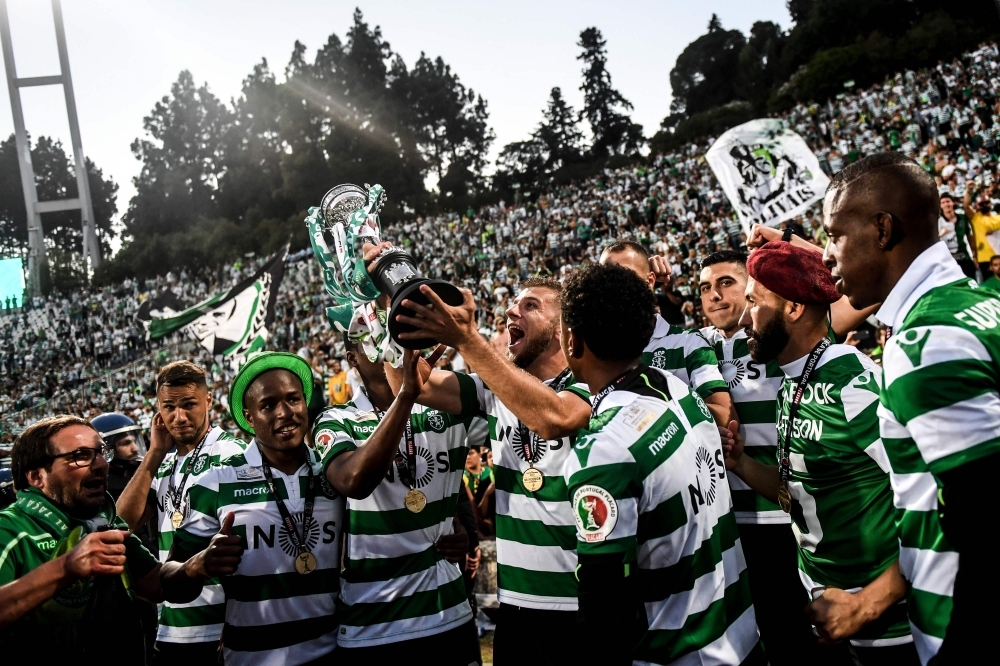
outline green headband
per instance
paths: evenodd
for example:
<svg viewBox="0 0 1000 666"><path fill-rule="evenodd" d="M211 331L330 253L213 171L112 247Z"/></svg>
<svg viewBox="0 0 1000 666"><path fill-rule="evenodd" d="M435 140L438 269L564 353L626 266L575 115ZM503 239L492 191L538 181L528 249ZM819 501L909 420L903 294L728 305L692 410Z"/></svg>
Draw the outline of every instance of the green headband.
<svg viewBox="0 0 1000 666"><path fill-rule="evenodd" d="M254 430L243 415L245 393L249 386L263 373L276 369L283 369L293 373L301 380L306 404L310 403L313 391L313 378L311 369L306 361L296 354L285 352L260 352L251 356L247 363L242 367L234 379L230 391L230 410L235 421L242 430L251 434L255 434Z"/></svg>

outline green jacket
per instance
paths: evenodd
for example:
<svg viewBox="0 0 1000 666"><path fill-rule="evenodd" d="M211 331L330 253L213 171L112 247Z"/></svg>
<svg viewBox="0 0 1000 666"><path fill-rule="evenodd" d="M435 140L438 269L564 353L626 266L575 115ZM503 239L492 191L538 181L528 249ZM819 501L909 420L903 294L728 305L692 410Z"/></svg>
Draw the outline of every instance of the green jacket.
<svg viewBox="0 0 1000 666"><path fill-rule="evenodd" d="M127 562L125 572L119 577L103 577L80 580L61 590L53 597L4 630L0 630L0 644L33 645L49 664L66 658L77 659L92 651L102 662L143 663L143 636L135 599L131 590L131 580L145 577L158 562L133 534L125 540ZM106 523L117 529L127 530L127 526L116 514L110 495L98 516L88 522L71 517L58 505L35 488L18 491L15 503L0 512L0 586L10 583L45 563L66 553L100 524Z"/></svg>

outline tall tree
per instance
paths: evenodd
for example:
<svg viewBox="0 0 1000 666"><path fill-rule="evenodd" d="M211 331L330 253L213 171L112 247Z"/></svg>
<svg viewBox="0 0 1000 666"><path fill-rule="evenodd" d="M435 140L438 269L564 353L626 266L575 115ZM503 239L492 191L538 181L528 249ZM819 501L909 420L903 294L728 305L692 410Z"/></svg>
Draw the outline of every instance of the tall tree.
<svg viewBox="0 0 1000 666"><path fill-rule="evenodd" d="M0 143L0 256L6 257L22 255L27 249L27 216L22 190L14 134ZM40 201L78 197L78 188L73 165L60 142L42 135L30 148L37 192ZM110 251L110 241L116 233L111 224L117 209L117 196L118 186L113 180L104 178L103 173L90 159L85 160L95 216L95 225L102 252L106 257ZM43 233L48 242L65 254L80 254L83 248L80 211L62 211L42 214Z"/></svg>
<svg viewBox="0 0 1000 666"><path fill-rule="evenodd" d="M567 164L579 161L583 153L583 135L579 128L577 112L564 100L560 87L553 87L546 108L543 112L543 120L533 134L533 138L543 143L547 151L546 168L550 173L556 171Z"/></svg>
<svg viewBox="0 0 1000 666"><path fill-rule="evenodd" d="M232 121L232 113L211 93L206 85L196 86L191 72L184 70L171 88L171 94L162 98L144 120L144 129L150 138L133 141L131 148L136 158L142 162L140 174L133 179L136 191L123 218L126 231L133 237L170 233L190 228L201 218L214 218L218 212L216 197L219 178L225 168L223 162L225 137Z"/></svg>
<svg viewBox="0 0 1000 666"><path fill-rule="evenodd" d="M738 60L737 93L740 98L748 101L757 114L763 114L766 110L766 105L773 89L782 82L780 75L781 62L786 36L778 25L772 22L755 22L751 29L749 38L739 54Z"/></svg>
<svg viewBox="0 0 1000 666"><path fill-rule="evenodd" d="M612 86L610 74L607 69L607 59L606 42L597 27L590 27L581 32L578 46L583 50L576 58L584 62L583 83L580 88L584 93L583 117L588 120L593 137L591 151L595 157L601 158L611 155L630 154L636 152L644 142L641 125L632 122L626 112L632 110L633 106L623 95Z"/></svg>
<svg viewBox="0 0 1000 666"><path fill-rule="evenodd" d="M739 30L725 30L716 14L712 14L707 33L690 43L679 56L670 74L673 99L671 105L671 112L689 116L722 105L739 98L735 73L738 67L740 54L747 40Z"/></svg>

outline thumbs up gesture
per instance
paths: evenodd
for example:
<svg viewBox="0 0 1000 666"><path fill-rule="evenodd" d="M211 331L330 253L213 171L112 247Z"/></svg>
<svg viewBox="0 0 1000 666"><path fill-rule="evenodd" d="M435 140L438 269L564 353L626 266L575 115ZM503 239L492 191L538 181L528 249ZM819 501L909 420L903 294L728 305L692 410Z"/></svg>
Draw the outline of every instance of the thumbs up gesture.
<svg viewBox="0 0 1000 666"><path fill-rule="evenodd" d="M232 533L235 516L233 512L228 512L225 517L219 533L213 537L209 545L202 553L202 567L206 576L213 577L232 574L237 571L244 551L243 540L240 536Z"/></svg>

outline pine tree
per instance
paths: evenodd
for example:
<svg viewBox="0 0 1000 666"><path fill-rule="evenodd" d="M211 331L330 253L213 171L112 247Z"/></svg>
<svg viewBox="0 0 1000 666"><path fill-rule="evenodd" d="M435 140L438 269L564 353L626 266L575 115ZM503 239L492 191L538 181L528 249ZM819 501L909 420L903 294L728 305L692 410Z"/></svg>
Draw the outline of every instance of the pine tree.
<svg viewBox="0 0 1000 666"><path fill-rule="evenodd" d="M545 167L550 173L556 171L563 166L580 160L582 156L583 135L578 126L578 113L564 100L560 87L553 87L547 105L543 113L543 120L532 136L543 144L548 152Z"/></svg>
<svg viewBox="0 0 1000 666"><path fill-rule="evenodd" d="M581 32L578 44L584 51L576 58L584 63L582 90L584 94L584 107L582 115L589 122L593 138L591 151L595 157L635 153L644 142L641 125L633 123L626 112L633 108L632 104L612 86L610 74L607 69L606 42L597 28L591 27Z"/></svg>

